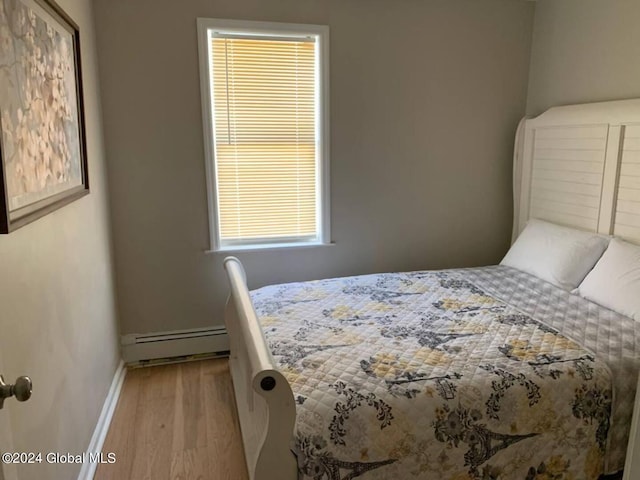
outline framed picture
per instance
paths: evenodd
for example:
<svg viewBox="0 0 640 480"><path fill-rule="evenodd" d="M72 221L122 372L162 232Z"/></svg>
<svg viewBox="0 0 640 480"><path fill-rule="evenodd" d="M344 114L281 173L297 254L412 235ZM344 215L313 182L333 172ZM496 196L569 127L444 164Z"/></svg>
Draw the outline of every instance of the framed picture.
<svg viewBox="0 0 640 480"><path fill-rule="evenodd" d="M58 5L49 0L0 0L0 233L8 233L37 219L89 193L80 61L79 31L77 26Z"/></svg>

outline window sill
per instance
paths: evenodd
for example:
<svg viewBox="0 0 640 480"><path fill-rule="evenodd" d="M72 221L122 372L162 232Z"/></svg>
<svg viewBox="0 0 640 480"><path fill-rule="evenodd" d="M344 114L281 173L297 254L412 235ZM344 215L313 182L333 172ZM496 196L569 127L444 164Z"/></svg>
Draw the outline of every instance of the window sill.
<svg viewBox="0 0 640 480"><path fill-rule="evenodd" d="M280 243L261 245L239 246L241 245L223 247L216 250L206 250L204 254L229 254L239 252L256 252L269 251L288 250L335 246L334 242L327 243L321 242L311 242L307 243Z"/></svg>

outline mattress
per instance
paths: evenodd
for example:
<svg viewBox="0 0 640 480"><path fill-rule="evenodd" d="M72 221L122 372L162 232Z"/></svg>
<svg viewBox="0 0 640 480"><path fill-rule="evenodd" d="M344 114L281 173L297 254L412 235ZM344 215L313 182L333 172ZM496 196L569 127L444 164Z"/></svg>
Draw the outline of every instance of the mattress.
<svg viewBox="0 0 640 480"><path fill-rule="evenodd" d="M379 274L272 286L253 291L251 296L275 361L291 385L297 405L297 416L292 447L302 479L324 480L365 479L371 480L406 479L562 478L595 479L603 472L612 472L622 469L638 371L639 333L635 322L510 267L499 266L470 269Z"/></svg>

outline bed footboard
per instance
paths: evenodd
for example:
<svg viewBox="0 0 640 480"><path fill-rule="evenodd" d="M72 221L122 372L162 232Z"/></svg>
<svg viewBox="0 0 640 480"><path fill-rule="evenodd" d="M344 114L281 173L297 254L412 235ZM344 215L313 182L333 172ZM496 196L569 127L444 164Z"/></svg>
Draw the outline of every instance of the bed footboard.
<svg viewBox="0 0 640 480"><path fill-rule="evenodd" d="M236 257L227 257L224 262L230 286L230 292L225 311L225 322L230 341L230 367L243 440L246 463L250 480L293 480L297 478L296 460L290 449L290 444L293 434L296 413L293 393L286 379L275 365L251 301L246 282L246 276L241 262Z"/></svg>

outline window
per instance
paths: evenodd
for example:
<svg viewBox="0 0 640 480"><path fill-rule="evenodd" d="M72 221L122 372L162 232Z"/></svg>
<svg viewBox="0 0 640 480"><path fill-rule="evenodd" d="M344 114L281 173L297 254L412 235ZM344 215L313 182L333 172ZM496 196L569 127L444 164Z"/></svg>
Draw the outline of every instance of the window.
<svg viewBox="0 0 640 480"><path fill-rule="evenodd" d="M212 250L220 250L307 245L329 243L328 180L328 135L326 124L328 117L328 71L328 26L298 25L206 19L198 19L200 59Z"/></svg>

